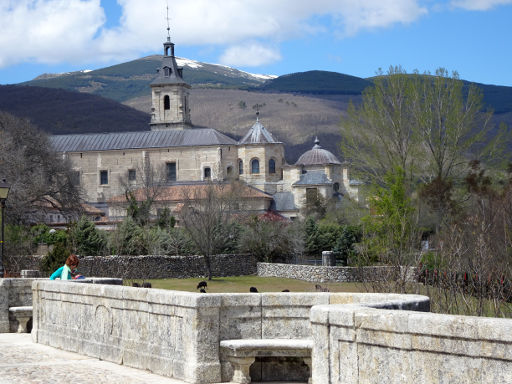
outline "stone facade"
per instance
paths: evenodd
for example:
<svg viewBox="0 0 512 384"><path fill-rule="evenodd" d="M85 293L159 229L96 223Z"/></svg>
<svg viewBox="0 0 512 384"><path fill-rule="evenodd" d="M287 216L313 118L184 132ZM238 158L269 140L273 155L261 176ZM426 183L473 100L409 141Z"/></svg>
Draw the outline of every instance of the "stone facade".
<svg viewBox="0 0 512 384"><path fill-rule="evenodd" d="M257 263L257 272L258 276L267 277L275 277L297 279L306 281L323 283L328 282L362 282L386 280L390 274L394 274L395 270L393 267L379 266L357 267L319 266L314 266L294 264L264 263ZM412 267L407 268L403 267L400 273L407 274L406 281L417 281L416 268Z"/></svg>
<svg viewBox="0 0 512 384"><path fill-rule="evenodd" d="M223 179L227 177L228 167L234 167L237 162L237 152L235 146L225 145L202 147L199 151L197 147L175 147L160 149L150 149L138 150L134 149L118 150L74 152L66 154L71 163L74 170L78 172L80 184L83 190L86 201L93 203L105 203L114 196L122 195L127 187L136 188L144 185L146 175L145 170L147 166L151 166L152 177L158 180L167 180L166 165L174 162L176 169L176 182L205 181L205 169L209 168L213 179ZM106 178L101 178L102 172L106 172ZM130 181L130 175L135 178Z"/></svg>
<svg viewBox="0 0 512 384"><path fill-rule="evenodd" d="M277 186L283 177L282 169L285 163L284 156L284 148L282 143L268 143L264 144L246 144L238 146L238 162L242 162L243 173L239 174L238 178L255 187L271 194L277 193ZM259 164L259 172L253 174L251 165L254 160L257 160ZM272 173L270 172L269 165L270 160L274 161L275 167Z"/></svg>

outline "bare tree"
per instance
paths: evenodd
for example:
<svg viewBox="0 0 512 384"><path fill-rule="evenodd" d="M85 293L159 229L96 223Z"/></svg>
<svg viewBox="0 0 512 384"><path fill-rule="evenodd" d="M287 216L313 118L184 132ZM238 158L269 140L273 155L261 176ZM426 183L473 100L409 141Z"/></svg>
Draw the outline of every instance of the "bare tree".
<svg viewBox="0 0 512 384"><path fill-rule="evenodd" d="M451 220L437 237L437 248L432 254L422 273L422 279L433 298L433 309L438 312L508 317L512 317L512 237L512 178L502 187L496 187L477 163L473 163L472 168L465 181L469 194L466 209L459 215Z"/></svg>
<svg viewBox="0 0 512 384"><path fill-rule="evenodd" d="M12 223L26 223L40 220L47 209L58 210L66 216L77 216L81 209L80 191L74 180L73 172L67 159L53 150L46 136L26 120L18 118L6 113L0 112L0 171L12 186L7 203L7 220Z"/></svg>
<svg viewBox="0 0 512 384"><path fill-rule="evenodd" d="M151 217L151 211L155 203L161 195L165 181L163 170L155 168L148 158L141 164L137 164L135 168L119 178L121 186L123 187L127 203L128 203L127 211L127 215L133 218L137 224L144 226L148 223Z"/></svg>
<svg viewBox="0 0 512 384"><path fill-rule="evenodd" d="M240 193L240 182L236 181L230 183L214 182L210 181L204 184L191 185L184 190L182 198L183 204L179 214L179 223L185 230L194 245L204 258L208 279L212 280L211 256L230 248L236 239L236 224L234 220L235 214L240 214L242 200Z"/></svg>

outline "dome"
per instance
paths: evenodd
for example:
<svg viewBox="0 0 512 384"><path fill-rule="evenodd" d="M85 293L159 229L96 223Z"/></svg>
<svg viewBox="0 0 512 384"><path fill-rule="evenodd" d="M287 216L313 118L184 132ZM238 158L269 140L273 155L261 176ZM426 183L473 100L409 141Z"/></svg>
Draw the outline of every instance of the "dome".
<svg viewBox="0 0 512 384"><path fill-rule="evenodd" d="M295 165L308 166L314 165L337 164L341 164L341 163L334 154L329 151L322 148L319 144L318 138L315 139L315 144L312 149L302 154L295 164Z"/></svg>

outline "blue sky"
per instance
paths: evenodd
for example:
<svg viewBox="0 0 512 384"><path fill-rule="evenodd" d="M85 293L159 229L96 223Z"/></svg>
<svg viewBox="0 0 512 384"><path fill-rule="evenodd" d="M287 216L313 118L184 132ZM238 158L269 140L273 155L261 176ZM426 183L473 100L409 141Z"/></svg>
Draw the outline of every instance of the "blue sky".
<svg viewBox="0 0 512 384"><path fill-rule="evenodd" d="M512 86L512 51L510 46L512 11L512 0L320 0L310 1L288 0L196 0L180 1L168 0L172 39L176 44L176 55L195 60L232 66L249 72L278 75L315 69L334 71L362 77L373 76L378 68L386 69L391 65L402 65L406 70L433 71L439 67L458 71L461 78L482 83ZM0 84L16 83L29 80L43 73L57 73L83 69L94 69L161 52L162 43L166 36L166 0L0 0Z"/></svg>

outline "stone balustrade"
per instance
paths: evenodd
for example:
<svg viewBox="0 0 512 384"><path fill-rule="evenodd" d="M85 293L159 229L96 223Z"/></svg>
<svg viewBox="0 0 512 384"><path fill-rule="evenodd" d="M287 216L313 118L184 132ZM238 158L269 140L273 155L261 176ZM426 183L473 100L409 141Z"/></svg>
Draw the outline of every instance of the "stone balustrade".
<svg viewBox="0 0 512 384"><path fill-rule="evenodd" d="M317 384L334 383L430 382L479 383L512 382L512 320L445 315L428 313L430 303L428 297L413 295L349 293L281 293L206 294L95 284L80 284L36 279L33 283L34 299L34 327L32 335L34 341L194 383L226 382L232 378L234 371L229 360L222 357L220 345L239 339L254 340L260 339L270 346L275 338L302 341L312 340L312 382ZM257 357L249 372L253 380L269 381L289 380L306 381L310 372L303 355L295 361L284 352Z"/></svg>
<svg viewBox="0 0 512 384"><path fill-rule="evenodd" d="M504 319L458 316L396 310L399 303L381 302L380 304L352 305L327 305L313 307L311 313L313 344L312 359L313 383L348 384L414 383L488 384L501 383L512 383L512 319Z"/></svg>
<svg viewBox="0 0 512 384"><path fill-rule="evenodd" d="M87 285L47 280L38 280L33 283L34 297L34 327L32 333L33 341L141 369L193 383L207 383L228 381L233 373L228 361L221 361L219 346L220 340L253 339L309 339L312 334L310 315L312 306L345 303L395 301L400 304L401 295L358 294L348 293L282 293L204 294L165 290L138 288L123 286ZM262 380L280 380L295 374L298 381L307 379L310 371L301 358L297 361L273 359L257 360L250 374L257 378L256 371L263 375ZM422 296L411 296L416 306L404 306L403 309L429 310L429 299Z"/></svg>

